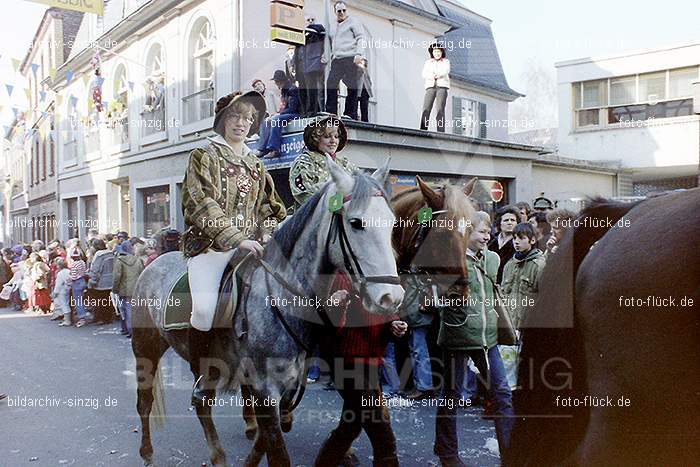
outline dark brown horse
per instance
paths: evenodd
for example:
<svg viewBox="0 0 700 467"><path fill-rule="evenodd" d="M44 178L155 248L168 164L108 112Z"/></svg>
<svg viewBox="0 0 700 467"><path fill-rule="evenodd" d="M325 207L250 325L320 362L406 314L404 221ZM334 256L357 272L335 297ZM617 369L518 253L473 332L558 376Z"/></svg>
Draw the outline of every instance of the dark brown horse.
<svg viewBox="0 0 700 467"><path fill-rule="evenodd" d="M584 465L589 466L648 465L697 465L700 453L700 254L700 189L653 198L631 206L595 201L578 220L578 225L567 232L555 255L550 257L540 282L540 295L534 309L526 318L519 378L523 388L514 398L517 418L509 448L503 455L503 465L518 466Z"/></svg>
<svg viewBox="0 0 700 467"><path fill-rule="evenodd" d="M393 197L392 204L397 220L392 236L392 243L397 255L397 264L400 274L411 274L418 275L426 286L436 285L438 295L459 295L466 298L468 290L467 283L466 246L471 230L475 210L469 199L477 180L472 178L464 187L446 184L434 189L417 176L417 187L406 190ZM420 210L427 207L431 208L433 215L429 222L419 223L417 216Z"/></svg>

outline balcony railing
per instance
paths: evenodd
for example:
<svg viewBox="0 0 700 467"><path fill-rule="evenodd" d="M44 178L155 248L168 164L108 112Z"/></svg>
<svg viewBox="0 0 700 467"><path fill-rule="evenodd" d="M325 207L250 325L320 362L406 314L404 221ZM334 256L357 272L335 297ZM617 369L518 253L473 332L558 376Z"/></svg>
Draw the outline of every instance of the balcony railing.
<svg viewBox="0 0 700 467"><path fill-rule="evenodd" d="M111 121L108 125L109 130L109 142L111 146L118 145L129 144L129 120L127 116L123 118L116 118Z"/></svg>
<svg viewBox="0 0 700 467"><path fill-rule="evenodd" d="M214 88L207 88L183 98L184 122L186 124L192 123L214 116Z"/></svg>
<svg viewBox="0 0 700 467"><path fill-rule="evenodd" d="M160 133L165 130L165 108L163 107L150 111L144 110L141 114L141 125L144 129L143 134L145 136L150 136L154 134Z"/></svg>

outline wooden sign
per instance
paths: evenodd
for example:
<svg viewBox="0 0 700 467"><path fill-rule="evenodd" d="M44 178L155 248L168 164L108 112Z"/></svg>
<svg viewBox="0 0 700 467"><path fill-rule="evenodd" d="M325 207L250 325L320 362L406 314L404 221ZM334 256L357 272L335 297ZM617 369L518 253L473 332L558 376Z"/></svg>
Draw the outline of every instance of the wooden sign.
<svg viewBox="0 0 700 467"><path fill-rule="evenodd" d="M305 26L304 9L304 0L271 0L271 40L277 42L293 45L301 45L305 44L305 37L304 32Z"/></svg>

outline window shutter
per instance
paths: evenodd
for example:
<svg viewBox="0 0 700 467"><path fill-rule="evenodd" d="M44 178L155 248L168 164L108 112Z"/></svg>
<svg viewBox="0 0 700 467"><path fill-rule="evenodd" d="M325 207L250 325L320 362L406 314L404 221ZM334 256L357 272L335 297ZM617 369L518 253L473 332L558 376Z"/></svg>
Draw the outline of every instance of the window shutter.
<svg viewBox="0 0 700 467"><path fill-rule="evenodd" d="M479 123L478 121L479 127L479 138L483 138L483 139L487 138L487 128L486 124L487 116L487 106L485 103L479 102L478 105Z"/></svg>
<svg viewBox="0 0 700 467"><path fill-rule="evenodd" d="M464 128L462 122L462 99L459 97L453 96L452 116L453 128L453 133L459 135L464 135Z"/></svg>

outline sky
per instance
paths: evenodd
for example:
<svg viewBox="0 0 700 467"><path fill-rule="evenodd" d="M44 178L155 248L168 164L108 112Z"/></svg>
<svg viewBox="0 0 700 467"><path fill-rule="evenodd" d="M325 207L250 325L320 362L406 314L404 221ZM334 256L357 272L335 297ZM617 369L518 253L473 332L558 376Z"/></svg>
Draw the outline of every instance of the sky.
<svg viewBox="0 0 700 467"><path fill-rule="evenodd" d="M468 8L493 20L492 26L507 79L511 87L525 94L523 75L533 64L539 63L554 75L554 63L563 60L591 56L609 55L634 50L659 47L700 40L700 0L644 0L620 2L605 0L588 0L581 2L566 0L459 0ZM24 57L44 12L48 7L23 0L3 0L3 14L0 18L0 106L4 107L0 115L0 124L8 125L12 118L11 106L24 104L26 99L22 90L24 83L20 76L13 71L10 59ZM8 99L6 84L15 85L12 98Z"/></svg>

